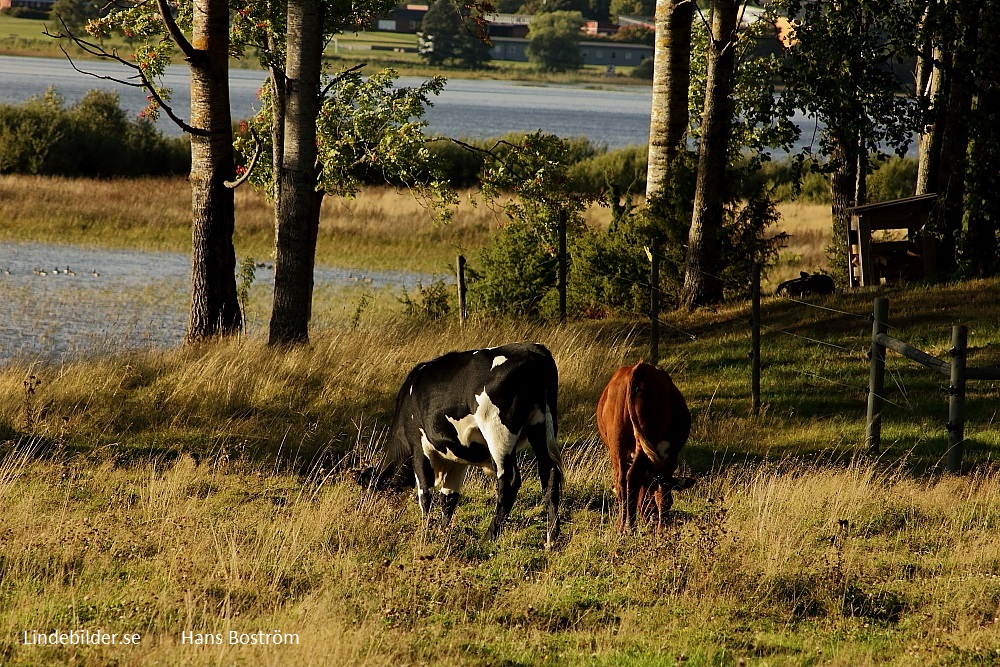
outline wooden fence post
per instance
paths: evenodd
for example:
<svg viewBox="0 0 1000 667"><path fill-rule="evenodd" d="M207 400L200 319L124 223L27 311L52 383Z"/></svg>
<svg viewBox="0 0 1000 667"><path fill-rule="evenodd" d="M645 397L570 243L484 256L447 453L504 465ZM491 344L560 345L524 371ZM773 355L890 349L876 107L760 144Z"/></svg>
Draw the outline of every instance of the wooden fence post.
<svg viewBox="0 0 1000 667"><path fill-rule="evenodd" d="M457 260L457 282L460 324L464 324L468 316L467 306L466 304L467 290L465 275L465 270L466 260L463 255L458 255Z"/></svg>
<svg viewBox="0 0 1000 667"><path fill-rule="evenodd" d="M947 424L947 447L946 464L948 473L961 474L964 448L964 406L966 374L967 326L953 326L950 354L951 360L949 393L949 420Z"/></svg>
<svg viewBox="0 0 1000 667"><path fill-rule="evenodd" d="M566 241L567 215L565 209L560 209L558 216L558 278L557 286L559 297L559 320L560 324L565 324L567 313L567 256Z"/></svg>
<svg viewBox="0 0 1000 667"><path fill-rule="evenodd" d="M659 313L660 309L659 300L659 273L660 265L659 242L657 238L652 238L650 246L651 269L650 274L650 358L649 363L656 366L659 360Z"/></svg>
<svg viewBox="0 0 1000 667"><path fill-rule="evenodd" d="M751 376L752 411L755 416L759 415L761 406L760 383L761 366L760 353L760 291L761 265L756 262L753 266L751 282Z"/></svg>
<svg viewBox="0 0 1000 667"><path fill-rule="evenodd" d="M883 405L883 393L885 369L885 347L876 342L879 334L886 334L888 330L888 298L875 298L873 310L872 337L870 352L870 375L867 413L866 442L867 450L871 455L880 453L881 421Z"/></svg>

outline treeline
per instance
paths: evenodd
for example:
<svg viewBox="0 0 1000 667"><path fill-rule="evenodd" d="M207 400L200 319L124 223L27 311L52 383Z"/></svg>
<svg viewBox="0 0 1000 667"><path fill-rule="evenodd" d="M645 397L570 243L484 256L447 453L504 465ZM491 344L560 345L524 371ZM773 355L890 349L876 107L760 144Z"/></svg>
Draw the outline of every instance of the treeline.
<svg viewBox="0 0 1000 667"><path fill-rule="evenodd" d="M106 178L187 174L190 166L190 150L187 138L165 136L149 121L130 118L114 92L91 90L78 102L68 105L54 89L42 96L18 105L0 105L0 173ZM645 192L647 147L634 145L613 150L580 137L565 139L570 188L581 193L623 196ZM489 153L499 146L520 144L526 135L515 132L495 139L438 140L428 144L445 179L455 188L478 188ZM744 183L747 197L760 185L777 201L797 200L809 203L830 204L830 184L825 175L785 160L765 162L755 176ZM888 158L868 178L869 201L875 202L913 195L917 167L915 159ZM387 184L383 171L364 174L362 180L371 186Z"/></svg>
<svg viewBox="0 0 1000 667"><path fill-rule="evenodd" d="M0 173L108 178L187 174L190 167L190 151L187 139L166 137L149 121L131 118L129 113L120 107L118 93L91 89L81 100L67 106L64 99L51 88L44 96L33 98L20 105L0 105Z"/></svg>

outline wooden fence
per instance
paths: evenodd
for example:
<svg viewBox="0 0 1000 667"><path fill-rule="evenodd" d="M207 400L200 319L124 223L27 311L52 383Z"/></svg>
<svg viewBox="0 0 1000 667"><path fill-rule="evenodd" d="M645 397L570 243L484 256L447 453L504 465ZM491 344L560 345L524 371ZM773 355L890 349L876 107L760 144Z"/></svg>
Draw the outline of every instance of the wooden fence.
<svg viewBox="0 0 1000 667"><path fill-rule="evenodd" d="M869 452L878 453L881 447L881 426L886 356L886 349L890 349L914 361L948 376L950 381L948 389L949 403L947 434L946 468L950 473L961 474L964 448L965 390L966 380L1000 380L1000 368L987 367L968 368L966 362L968 328L960 325L953 327L949 353L950 361L943 361L888 335L888 299L878 298L874 301L870 360L870 374L867 415L866 442Z"/></svg>

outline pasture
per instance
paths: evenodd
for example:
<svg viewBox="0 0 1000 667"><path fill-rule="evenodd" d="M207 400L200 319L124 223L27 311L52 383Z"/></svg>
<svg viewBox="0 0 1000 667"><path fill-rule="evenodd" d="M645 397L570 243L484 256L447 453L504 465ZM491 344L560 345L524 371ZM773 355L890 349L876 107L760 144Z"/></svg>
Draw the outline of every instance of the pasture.
<svg viewBox="0 0 1000 667"><path fill-rule="evenodd" d="M471 319L466 325L406 315L391 294L362 309L354 291L328 295L328 314L309 346L288 352L269 350L256 330L239 339L177 349L122 352L50 363L15 361L0 370L0 663L15 665L386 665L987 665L1000 663L1000 574L997 382L968 385L966 476L943 475L947 380L890 353L881 457L862 455L871 300L889 297L891 334L945 358L952 324L970 326L970 366L1000 366L999 281L990 281L881 289L794 301L767 297L763 304L763 411L750 415L749 304L664 316L660 355L691 408L694 428L677 473L698 478L694 488L676 493L670 520L661 535L641 524L635 536L617 533L609 460L596 432L594 412L601 389L616 368L648 354L645 322L575 321L563 326ZM410 367L445 351L517 341L536 340L551 349L560 373L559 413L565 472L562 537L546 552L540 486L527 456L523 486L498 543L483 540L493 514L495 483L471 473L451 529L423 532L413 493L374 492L356 485L354 471L374 460L386 437L396 391ZM71 182L52 181L44 196L27 187L4 197L3 238L184 247L184 183L167 183L181 203L156 199L119 216L105 198L105 218L71 217ZM457 248L476 248L494 223L480 208L475 217L438 230L404 212L396 222L366 212L367 226L324 220L320 262L345 262L351 253L417 268L449 263ZM142 636L139 644L39 646L36 636L79 629ZM262 202L259 218L241 217L237 252L265 257L270 219ZM787 249L781 270L815 270L816 248ZM239 644L239 636L274 637L282 644ZM32 196L50 215L18 202Z"/></svg>

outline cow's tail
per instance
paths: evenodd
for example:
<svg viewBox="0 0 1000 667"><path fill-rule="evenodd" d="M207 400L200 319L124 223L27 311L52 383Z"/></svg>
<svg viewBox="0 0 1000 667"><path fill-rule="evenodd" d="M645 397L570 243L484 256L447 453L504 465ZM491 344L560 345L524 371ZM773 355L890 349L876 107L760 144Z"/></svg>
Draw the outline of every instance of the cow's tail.
<svg viewBox="0 0 1000 667"><path fill-rule="evenodd" d="M653 444L639 426L641 422L636 412L635 401L641 390L642 379L640 375L641 361L633 367L633 372L629 374L629 381L626 387L625 403L628 418L632 426L635 439L646 455L654 464L660 463L661 459Z"/></svg>

